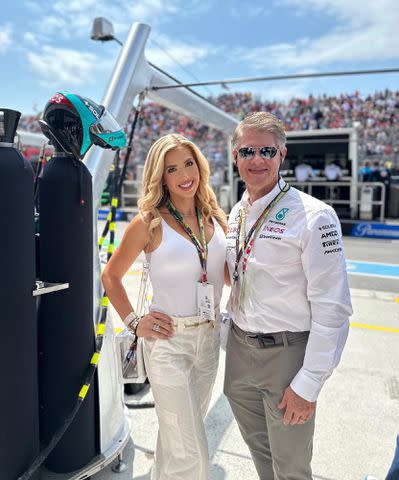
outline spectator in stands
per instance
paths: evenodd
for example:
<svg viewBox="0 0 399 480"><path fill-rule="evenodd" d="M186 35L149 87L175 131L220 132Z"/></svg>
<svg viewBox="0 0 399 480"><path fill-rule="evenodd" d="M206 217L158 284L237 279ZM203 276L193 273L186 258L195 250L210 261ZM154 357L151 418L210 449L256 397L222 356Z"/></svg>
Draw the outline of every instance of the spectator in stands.
<svg viewBox="0 0 399 480"><path fill-rule="evenodd" d="M360 168L359 174L360 172L360 177L361 181L365 182L369 182L372 174L373 170L371 166L371 162L367 160L363 163L365 164Z"/></svg>

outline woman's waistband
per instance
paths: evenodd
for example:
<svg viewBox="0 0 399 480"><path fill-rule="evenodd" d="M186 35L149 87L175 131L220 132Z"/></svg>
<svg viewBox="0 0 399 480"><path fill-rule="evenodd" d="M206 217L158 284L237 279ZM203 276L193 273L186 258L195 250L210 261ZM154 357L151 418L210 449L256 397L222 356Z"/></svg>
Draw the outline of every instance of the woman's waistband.
<svg viewBox="0 0 399 480"><path fill-rule="evenodd" d="M200 315L181 317L170 315L174 322L174 326L180 328L193 328L208 324L213 323L218 323L219 321L220 308L218 306L215 310L215 322L213 322L210 320L203 319Z"/></svg>

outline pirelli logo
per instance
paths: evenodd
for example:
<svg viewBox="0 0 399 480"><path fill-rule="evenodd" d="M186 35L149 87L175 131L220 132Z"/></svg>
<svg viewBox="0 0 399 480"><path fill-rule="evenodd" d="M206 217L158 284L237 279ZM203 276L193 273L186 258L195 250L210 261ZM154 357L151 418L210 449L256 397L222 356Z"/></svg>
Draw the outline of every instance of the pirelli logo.
<svg viewBox="0 0 399 480"><path fill-rule="evenodd" d="M340 242L337 238L336 240L332 240L324 242L322 242L322 246L325 247L331 247L337 245L341 244L340 243Z"/></svg>

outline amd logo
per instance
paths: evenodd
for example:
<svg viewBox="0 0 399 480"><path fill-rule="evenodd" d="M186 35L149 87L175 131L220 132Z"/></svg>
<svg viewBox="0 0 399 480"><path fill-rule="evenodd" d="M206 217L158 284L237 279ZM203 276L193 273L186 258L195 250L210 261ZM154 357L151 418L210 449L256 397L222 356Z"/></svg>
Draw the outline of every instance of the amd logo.
<svg viewBox="0 0 399 480"><path fill-rule="evenodd" d="M338 234L337 230L331 230L333 231L326 232L321 235L321 239L325 238L334 237L338 236Z"/></svg>

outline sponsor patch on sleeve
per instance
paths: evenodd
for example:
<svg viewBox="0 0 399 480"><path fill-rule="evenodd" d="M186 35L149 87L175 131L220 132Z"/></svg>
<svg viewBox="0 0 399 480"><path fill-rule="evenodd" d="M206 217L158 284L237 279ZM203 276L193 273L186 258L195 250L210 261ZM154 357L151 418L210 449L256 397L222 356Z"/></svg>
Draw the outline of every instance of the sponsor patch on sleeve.
<svg viewBox="0 0 399 480"><path fill-rule="evenodd" d="M339 232L337 229L337 225L333 223L328 223L318 227L320 233L321 247L322 245L324 255L333 254L337 253L342 251L341 241Z"/></svg>

